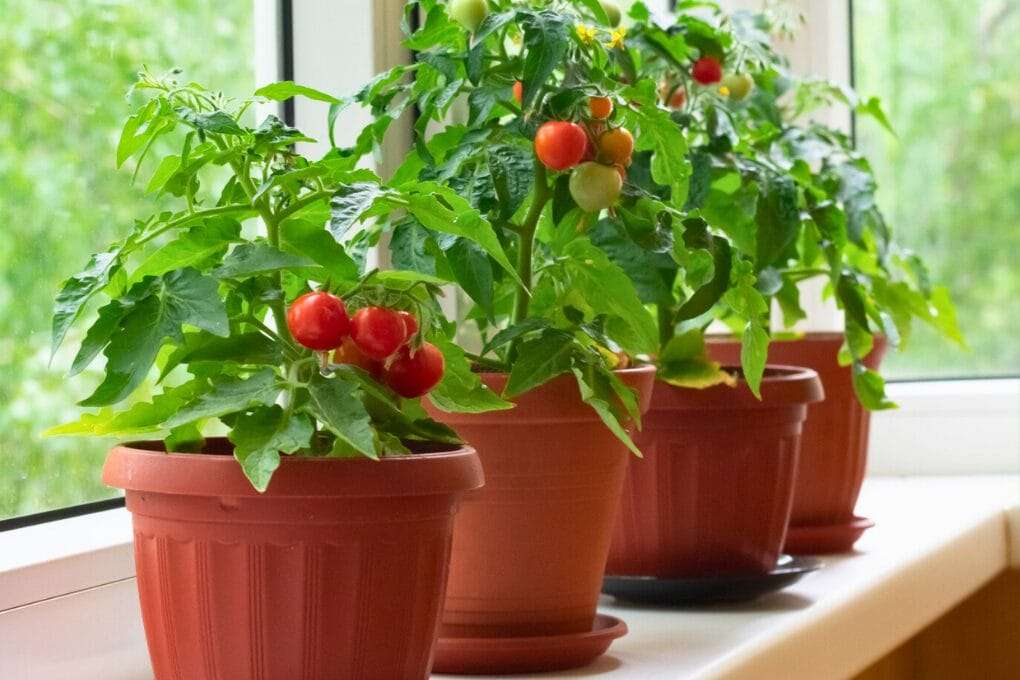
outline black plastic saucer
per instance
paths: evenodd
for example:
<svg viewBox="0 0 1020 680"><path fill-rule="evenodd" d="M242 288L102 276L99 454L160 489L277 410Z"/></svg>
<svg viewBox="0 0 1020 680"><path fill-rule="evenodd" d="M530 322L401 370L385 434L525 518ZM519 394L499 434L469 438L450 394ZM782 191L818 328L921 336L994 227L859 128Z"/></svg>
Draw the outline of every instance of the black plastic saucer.
<svg viewBox="0 0 1020 680"><path fill-rule="evenodd" d="M643 604L676 605L695 605L726 602L744 602L753 600L765 594L787 587L807 574L817 570L823 565L815 557L782 555L778 560L776 568L766 574L740 575L722 575L696 578L666 579L644 576L604 576L602 592L624 601Z"/></svg>

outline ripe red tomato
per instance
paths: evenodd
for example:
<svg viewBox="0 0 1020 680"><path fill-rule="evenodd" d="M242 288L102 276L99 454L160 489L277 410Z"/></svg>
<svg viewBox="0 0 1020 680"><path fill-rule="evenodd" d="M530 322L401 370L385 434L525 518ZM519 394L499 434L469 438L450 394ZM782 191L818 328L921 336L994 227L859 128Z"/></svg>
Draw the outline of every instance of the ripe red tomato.
<svg viewBox="0 0 1020 680"><path fill-rule="evenodd" d="M605 165L595 162L585 162L573 170L569 182L569 190L574 200L581 209L587 212L597 212L614 204L621 193L623 180L622 175L615 166Z"/></svg>
<svg viewBox="0 0 1020 680"><path fill-rule="evenodd" d="M566 121L550 121L545 123L538 129L534 143L536 155L545 166L552 170L564 170L575 166L582 158L588 143L587 136L583 129L577 124Z"/></svg>
<svg viewBox="0 0 1020 680"><path fill-rule="evenodd" d="M356 311L351 323L351 337L359 349L370 358L381 360L390 356L399 349L406 339L407 334L405 322L397 311L381 307L366 307Z"/></svg>
<svg viewBox="0 0 1020 680"><path fill-rule="evenodd" d="M399 311L398 314L402 319L405 325L406 333L405 343L410 340L418 330L419 326L418 322L415 316L409 312L405 311Z"/></svg>
<svg viewBox="0 0 1020 680"><path fill-rule="evenodd" d="M425 342L415 351L408 347L403 348L385 370L384 381L390 388L405 398L421 397L435 387L441 379L444 371L445 361L439 349L431 343Z"/></svg>
<svg viewBox="0 0 1020 680"><path fill-rule="evenodd" d="M697 60L694 64L692 70L692 78L700 84L707 85L719 82L722 78L722 68L718 59L710 56L706 56Z"/></svg>
<svg viewBox="0 0 1020 680"><path fill-rule="evenodd" d="M512 89L514 98L518 104L522 104L523 98L523 82L519 81L515 81Z"/></svg>
<svg viewBox="0 0 1020 680"><path fill-rule="evenodd" d="M660 97L664 103L671 109L679 109L683 107L686 101L686 92L683 86L677 86L674 90L672 85L667 81L663 81L660 85Z"/></svg>
<svg viewBox="0 0 1020 680"><path fill-rule="evenodd" d="M607 119L612 114L614 106L612 100L607 97L597 96L589 98L589 107L593 118L601 120Z"/></svg>
<svg viewBox="0 0 1020 680"><path fill-rule="evenodd" d="M369 357L363 353L349 336L343 340L342 345L334 351L333 358L334 363L351 365L361 368L377 379L381 377L383 369L383 362Z"/></svg>
<svg viewBox="0 0 1020 680"><path fill-rule="evenodd" d="M632 134L625 128L620 127L607 131L599 137L599 150L604 160L611 164L629 165L634 147L634 140Z"/></svg>
<svg viewBox="0 0 1020 680"><path fill-rule="evenodd" d="M343 301L338 297L327 292L310 292L299 297L292 303L287 312L287 325L293 338L304 347L320 351L328 350L340 346L349 333L351 324Z"/></svg>

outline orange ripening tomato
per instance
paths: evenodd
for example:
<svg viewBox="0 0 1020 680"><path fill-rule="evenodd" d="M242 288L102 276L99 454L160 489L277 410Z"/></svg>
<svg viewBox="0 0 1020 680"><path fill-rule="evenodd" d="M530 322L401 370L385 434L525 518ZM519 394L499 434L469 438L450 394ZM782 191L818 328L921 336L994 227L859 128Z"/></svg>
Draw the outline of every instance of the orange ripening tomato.
<svg viewBox="0 0 1020 680"><path fill-rule="evenodd" d="M613 103L610 98L601 96L597 96L589 98L589 106L591 113L593 119L603 120L609 118L613 111Z"/></svg>
<svg viewBox="0 0 1020 680"><path fill-rule="evenodd" d="M626 128L620 127L604 132L599 138L599 151L604 160L612 164L629 165L634 148L634 140L632 135Z"/></svg>
<svg viewBox="0 0 1020 680"><path fill-rule="evenodd" d="M523 83L519 80L514 82L512 90L514 98L518 104L522 104L523 98Z"/></svg>

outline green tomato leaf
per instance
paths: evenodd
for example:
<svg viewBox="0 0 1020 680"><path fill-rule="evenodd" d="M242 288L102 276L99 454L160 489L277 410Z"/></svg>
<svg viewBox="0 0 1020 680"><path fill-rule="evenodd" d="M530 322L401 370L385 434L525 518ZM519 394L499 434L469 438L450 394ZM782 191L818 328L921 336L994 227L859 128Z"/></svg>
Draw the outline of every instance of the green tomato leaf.
<svg viewBox="0 0 1020 680"><path fill-rule="evenodd" d="M736 381L731 374L721 369L720 364L710 359L705 349L704 334L699 328L672 337L658 357L659 366L657 378L675 386L700 389L722 384L734 385Z"/></svg>
<svg viewBox="0 0 1020 680"><path fill-rule="evenodd" d="M215 277L222 279L238 279L286 269L297 269L315 266L315 262L308 258L280 251L264 241L242 243L233 249L223 260L223 264L212 272Z"/></svg>
<svg viewBox="0 0 1020 680"><path fill-rule="evenodd" d="M457 237L445 251L447 260L453 273L464 292L476 302L489 318L493 318L493 270L487 253L478 245L463 237Z"/></svg>
<svg viewBox="0 0 1020 680"><path fill-rule="evenodd" d="M326 378L316 373L307 387L311 396L311 407L313 415L321 421L344 442L369 458L377 459L379 454L371 418L361 399L361 390L357 384L338 378Z"/></svg>
<svg viewBox="0 0 1020 680"><path fill-rule="evenodd" d="M265 492L272 475L280 463L280 453L291 453L308 446L313 432L312 422L305 414L286 414L279 405L257 407L249 413L242 414L237 418L229 435L229 439L234 445L234 456L241 465L246 476L257 491Z"/></svg>
<svg viewBox="0 0 1020 680"><path fill-rule="evenodd" d="M55 301L52 322L51 358L55 354L70 327L80 315L88 300L107 285L113 276L121 269L120 248L116 247L106 252L95 254L90 259L84 270L64 281Z"/></svg>
<svg viewBox="0 0 1020 680"><path fill-rule="evenodd" d="M160 285L158 279L151 279L136 284L123 296L100 308L97 319L87 332L69 370L69 376L77 375L87 367L109 342L122 320L137 304L157 291Z"/></svg>
<svg viewBox="0 0 1020 680"><path fill-rule="evenodd" d="M324 92L286 80L264 86L255 91L254 95L278 101L283 101L298 96L303 96L310 99L335 104L341 104L340 100Z"/></svg>
<svg viewBox="0 0 1020 680"><path fill-rule="evenodd" d="M347 186L343 186L335 192L330 202L331 210L331 217L328 229L335 239L340 240L352 226L361 219L362 215L371 207L378 198L387 192L375 182L358 182Z"/></svg>
<svg viewBox="0 0 1020 680"><path fill-rule="evenodd" d="M187 267L199 268L213 258L224 253L229 243L239 241L241 226L234 218L209 218L201 225L192 228L182 236L161 246L140 264L131 276L131 282L137 282L148 276L158 276L170 271Z"/></svg>
<svg viewBox="0 0 1020 680"><path fill-rule="evenodd" d="M535 338L524 341L518 347L518 352L505 387L503 397L512 398L541 385L555 377L570 371L576 342L571 334L556 330L550 330Z"/></svg>
<svg viewBox="0 0 1020 680"><path fill-rule="evenodd" d="M182 325L188 324L222 337L229 335L229 325L224 304L219 296L217 281L189 268L167 273L159 279L159 284L151 294L133 305L131 311L124 316L104 351L107 361L105 378L92 394L79 404L85 406L102 406L118 402L129 395L146 376L165 340L170 337L179 343L183 341Z"/></svg>
<svg viewBox="0 0 1020 680"><path fill-rule="evenodd" d="M84 435L97 436L129 436L164 430L163 424L183 407L208 389L208 383L204 380L195 379L176 387L168 388L148 402L140 402L121 412L115 412L108 407L95 414L85 413L77 421L51 428L43 433L44 436Z"/></svg>
<svg viewBox="0 0 1020 680"><path fill-rule="evenodd" d="M561 67L565 60L570 43L572 26L567 15L549 10L527 11L522 10L519 14L521 24L524 30L524 61L522 79L524 86L524 94L522 104L524 110L530 109L549 78L557 67Z"/></svg>
<svg viewBox="0 0 1020 680"><path fill-rule="evenodd" d="M757 320L750 320L746 325L742 336L741 355L741 364L744 378L752 392L757 398L761 399L760 388L768 355L769 337L767 332Z"/></svg>
<svg viewBox="0 0 1020 680"><path fill-rule="evenodd" d="M762 269L775 263L796 239L800 225L800 217L798 205L798 190L793 180L786 176L776 176L761 185L761 192L757 205L756 220L758 225L756 244L756 259L758 268Z"/></svg>
<svg viewBox="0 0 1020 680"><path fill-rule="evenodd" d="M572 240L565 248L566 259L565 264L570 284L596 314L606 314L619 320L615 328L623 333L615 338L624 349L633 354L654 354L658 348L658 333L655 321L640 300L633 284L624 271L610 261L606 254L596 247L586 237Z"/></svg>
<svg viewBox="0 0 1020 680"><path fill-rule="evenodd" d="M305 219L288 219L281 223L280 228L281 247L294 252L313 261L324 268L332 282L352 282L357 280L359 276L358 265L347 252L321 224Z"/></svg>
<svg viewBox="0 0 1020 680"><path fill-rule="evenodd" d="M199 131L201 136L202 132L233 135L242 135L244 131L230 114L220 110L209 112L197 112L187 107L178 107L176 111L182 121Z"/></svg>
<svg viewBox="0 0 1020 680"><path fill-rule="evenodd" d="M177 171L180 167L181 163L180 155L170 155L163 158L157 167L145 189L146 193L151 193L161 190L166 183Z"/></svg>
<svg viewBox="0 0 1020 680"><path fill-rule="evenodd" d="M168 428L178 427L197 420L223 416L259 406L267 406L273 404L281 390L277 383L275 371L270 368L265 368L243 379L229 376L214 378L211 390L199 395L166 420L163 425Z"/></svg>
<svg viewBox="0 0 1020 680"><path fill-rule="evenodd" d="M161 382L177 365L209 362L214 363L230 363L238 365L279 365L283 359L279 345L259 332L242 333L223 338L206 332L186 333L184 343L173 351L163 364L160 378Z"/></svg>
<svg viewBox="0 0 1020 680"><path fill-rule="evenodd" d="M886 397L884 379L876 372L869 369L861 362L854 362L852 369L852 379L855 392L862 405L869 410L885 410L897 408L897 405Z"/></svg>
<svg viewBox="0 0 1020 680"><path fill-rule="evenodd" d="M471 370L470 364L461 348L445 338L435 337L429 339L444 353L445 369L441 382L428 394L429 398L436 407L444 411L474 413L513 408L513 404L504 400L482 383L477 373Z"/></svg>
<svg viewBox="0 0 1020 680"><path fill-rule="evenodd" d="M575 367L571 369L576 379L582 400L592 408L611 432L633 453L639 458L643 457L626 430L612 405L617 398L617 394L610 385L608 379L593 366L589 365L583 369Z"/></svg>
<svg viewBox="0 0 1020 680"><path fill-rule="evenodd" d="M686 196L688 192L688 184L691 173L691 166L687 155L688 143L682 129L672 119L666 111L657 107L643 106L634 111L630 111L628 117L638 129L633 131L636 151L649 150L653 152L650 166L652 179L662 186L669 187L675 196Z"/></svg>

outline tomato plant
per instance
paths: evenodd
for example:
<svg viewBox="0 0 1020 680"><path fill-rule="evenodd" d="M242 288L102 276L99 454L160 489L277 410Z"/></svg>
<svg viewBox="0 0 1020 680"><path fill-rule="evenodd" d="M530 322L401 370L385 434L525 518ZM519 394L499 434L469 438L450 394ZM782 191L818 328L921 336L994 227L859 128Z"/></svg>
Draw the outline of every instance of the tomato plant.
<svg viewBox="0 0 1020 680"><path fill-rule="evenodd" d="M427 380L419 377L415 397L431 389L431 398L448 409L478 411L512 406L482 386L462 352L449 342L451 330L436 301L442 281L419 272L366 270L358 258L368 232L347 234L343 210L330 218L331 205L378 181L374 172L357 168L357 159L334 153L315 161L295 153L293 145L308 137L271 114L252 128L244 116L254 103L303 96L339 104L333 96L289 82L267 85L251 100L235 102L202 87L144 71L135 88L143 99L126 123L118 147L118 163L137 162L136 172L152 173L146 187L160 197L160 210L138 220L124 238L90 258L84 270L66 280L57 296L53 321L53 350L65 340L76 320L92 317L70 371L79 374L101 354L106 358L102 379L81 405L100 409L50 430L49 434L163 438L167 451L200 451L205 430L225 428L235 457L255 488L265 490L282 455L375 457L406 454L415 440L458 445L457 433L427 417L415 399L405 399L381 383L383 366L369 355L394 354L414 328L416 340L450 354L429 357ZM144 160L156 141L177 143L177 152L149 164ZM212 202L199 198L198 187L215 182ZM114 408L144 389L154 396ZM411 316L392 309L415 310Z"/></svg>

